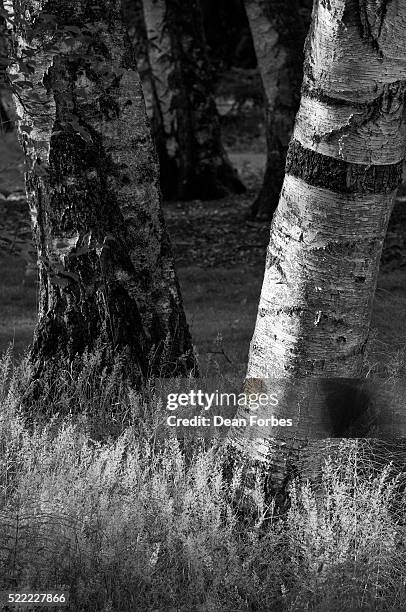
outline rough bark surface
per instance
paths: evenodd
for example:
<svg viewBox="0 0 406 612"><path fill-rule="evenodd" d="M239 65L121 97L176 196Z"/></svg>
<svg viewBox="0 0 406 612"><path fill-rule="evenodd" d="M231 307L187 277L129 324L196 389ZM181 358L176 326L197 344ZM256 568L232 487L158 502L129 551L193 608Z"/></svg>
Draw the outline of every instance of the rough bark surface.
<svg viewBox="0 0 406 612"><path fill-rule="evenodd" d="M301 6L299 0L275 0L244 0L253 38L258 64L264 89L267 145L267 160L262 188L251 209L251 217L261 219L271 219L277 207L284 178L286 154L300 100L300 90L303 74L303 49L308 23L300 10Z"/></svg>
<svg viewBox="0 0 406 612"><path fill-rule="evenodd" d="M39 317L31 353L36 373L63 360L71 362L85 351L100 348L108 366L121 355L128 369L138 376L178 374L188 372L195 364L168 238L161 211L158 166L147 120L141 87L122 22L120 1L106 0L97 6L91 0L69 1L8 0L6 5L14 21L14 50L18 59L27 55L34 65L29 81L21 70L22 63L14 62L10 70L14 83L20 82L16 103L19 135L26 157L26 186L39 262Z"/></svg>
<svg viewBox="0 0 406 612"><path fill-rule="evenodd" d="M314 7L311 31L307 41L304 84L301 103L288 153L285 178L278 207L273 220L256 326L251 345L247 379L279 379L282 391L287 391L300 378L356 378L361 376L382 247L397 188L401 181L401 167L405 146L404 104L406 85L406 7L403 3L347 0L318 0ZM272 439L270 435L248 448L259 460L271 455L274 468L275 480L281 484L289 457L302 443L298 439L294 444ZM238 444L247 446L242 436ZM274 452L281 446L285 452Z"/></svg>
<svg viewBox="0 0 406 612"><path fill-rule="evenodd" d="M178 0L143 0L145 18L149 41L149 56L166 139L166 159L160 156L161 168L169 163L168 171L163 170L167 180L165 197L186 200L195 198L204 199L214 199L232 193L242 193L245 189L229 161L221 141L220 124L214 98L211 73L204 35L200 1L195 0L185 3Z"/></svg>

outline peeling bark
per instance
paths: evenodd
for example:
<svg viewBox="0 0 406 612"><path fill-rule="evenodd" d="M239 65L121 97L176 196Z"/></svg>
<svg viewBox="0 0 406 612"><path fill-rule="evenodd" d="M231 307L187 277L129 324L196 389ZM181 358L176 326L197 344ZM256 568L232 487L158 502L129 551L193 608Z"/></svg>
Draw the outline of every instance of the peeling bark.
<svg viewBox="0 0 406 612"><path fill-rule="evenodd" d="M361 6L365 15L372 15L378 3L374 0L359 2L352 0L317 0L313 13L311 33L307 41L304 84L301 103L288 153L285 177L279 204L272 223L263 284L255 330L250 349L247 379L279 379L282 399L299 379L320 379L324 381L341 378L355 379L361 376L382 247L397 188L401 181L401 168L405 147L406 33L406 4L388 2L378 27L367 29L360 18ZM287 442L270 438L260 439L250 447L242 436L236 442L260 461L269 458L274 471L274 487L282 486L289 460L306 441L299 440ZM370 45L371 30L377 43ZM321 449L320 443L313 442L309 446ZM325 430L326 439L334 432ZM321 395L315 402L324 402Z"/></svg>
<svg viewBox="0 0 406 612"><path fill-rule="evenodd" d="M303 73L303 49L308 23L301 13L299 0L291 0L287 3L283 0L245 0L245 6L251 29L259 68L264 89L267 145L267 160L262 188L251 209L252 218L271 220L277 206L285 172L285 162L288 146L300 100L300 90Z"/></svg>
<svg viewBox="0 0 406 612"><path fill-rule="evenodd" d="M245 189L232 167L221 142L220 123L215 103L199 0L192 0L186 3L175 0L143 0L145 20L149 39L149 58L165 135L165 149L160 149L161 170L167 179L164 196L183 200L194 199L215 199L231 193L242 193Z"/></svg>
<svg viewBox="0 0 406 612"><path fill-rule="evenodd" d="M158 166L145 111L145 106L139 79L122 22L120 1L106 0L98 7L90 0L53 0L43 3L33 0L8 0L7 7L14 20L13 36L15 57L22 58L26 49L34 51L35 70L30 76L31 85L20 88L16 103L19 135L26 157L26 186L39 265L39 318L30 355L37 376L62 362L71 363L86 351L101 349L106 367L123 358L127 370L138 380L145 376L184 374L194 368L195 363L170 247L161 209ZM11 77L24 81L20 63L14 62L10 70Z"/></svg>

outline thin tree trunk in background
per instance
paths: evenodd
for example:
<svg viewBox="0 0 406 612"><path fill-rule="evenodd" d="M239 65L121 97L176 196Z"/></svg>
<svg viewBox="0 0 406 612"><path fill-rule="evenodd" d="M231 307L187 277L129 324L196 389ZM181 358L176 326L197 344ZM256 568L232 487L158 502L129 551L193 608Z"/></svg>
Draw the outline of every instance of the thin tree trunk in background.
<svg viewBox="0 0 406 612"><path fill-rule="evenodd" d="M183 374L194 368L195 363L170 247L161 209L158 166L147 120L141 86L122 22L120 1L106 0L98 6L91 0L54 0L47 3L44 15L39 3L11 0L6 5L14 20L14 52L23 62L14 62L9 73L14 82L26 80L23 71L25 49L29 51L28 63L35 64L28 78L32 86L20 87L15 99L18 117L18 131L27 162L26 185L39 262L39 318L30 355L36 373L65 361L71 362L87 350L101 349L107 366L122 357L127 368L139 376Z"/></svg>
<svg viewBox="0 0 406 612"><path fill-rule="evenodd" d="M10 110L11 95L6 82L6 71L8 63L8 50L7 31L5 21L0 14L0 132L9 132L13 130L13 122ZM2 4L0 1L0 9L2 8Z"/></svg>
<svg viewBox="0 0 406 612"><path fill-rule="evenodd" d="M137 61L137 67L141 80L144 97L146 103L147 115L151 123L151 127L160 166L160 180L161 192L165 195L173 193L176 188L176 181L177 171L175 158L169 156L167 148L167 139L164 124L164 119L157 89L159 85L153 77L149 54L149 42L144 17L143 0L124 0L122 4L126 22L129 26L128 30Z"/></svg>
<svg viewBox="0 0 406 612"><path fill-rule="evenodd" d="M216 108L212 83L213 78L208 59L199 0L192 0L186 3L175 0L144 0L144 12L149 41L150 62L166 136L166 147L168 162L175 161L176 174L172 163L165 175L173 178L172 185L167 186L166 197L185 200L197 198L202 199L212 199L222 197L230 193L242 193L245 189L231 165L221 141L219 116ZM161 168L165 164L161 158Z"/></svg>
<svg viewBox="0 0 406 612"><path fill-rule="evenodd" d="M137 65L137 70L143 86L143 90L147 113L148 117L151 117L152 111L152 106L151 97L152 99L151 85L152 77L148 54L148 41L143 12L143 4L142 0L121 0L124 20L133 49Z"/></svg>
<svg viewBox="0 0 406 612"><path fill-rule="evenodd" d="M284 397L300 378L324 379L328 388L328 379L356 378L362 376L364 357L370 327L372 307L382 247L397 188L401 181L405 142L404 105L406 69L406 4L371 0L362 3L354 0L320 0L315 5L307 47L301 103L287 157L286 174L278 207L273 220L256 326L250 349L247 379L279 379ZM268 437L251 445L241 436L236 442L258 459L272 458L275 486L280 485L286 475L286 461L296 445L275 440L268 429ZM320 442L311 442L310 447L320 448Z"/></svg>
<svg viewBox="0 0 406 612"><path fill-rule="evenodd" d="M308 24L301 14L299 0L245 0L245 6L250 25L264 90L266 123L267 157L265 173L261 190L251 209L252 218L271 220L277 207L285 173L285 165L287 150L300 100L300 91L303 75L303 50Z"/></svg>
<svg viewBox="0 0 406 612"><path fill-rule="evenodd" d="M138 16L136 23L136 36L138 40L143 40L143 48L146 52L145 63L147 67L142 80L144 92L148 91L150 95L150 117L160 168L160 177L162 194L165 199L170 199L177 192L178 168L177 164L178 154L178 146L176 138L176 123L171 109L172 101L172 93L167 79L172 70L170 42L164 24L164 4L159 2L150 2L143 0L137 0Z"/></svg>

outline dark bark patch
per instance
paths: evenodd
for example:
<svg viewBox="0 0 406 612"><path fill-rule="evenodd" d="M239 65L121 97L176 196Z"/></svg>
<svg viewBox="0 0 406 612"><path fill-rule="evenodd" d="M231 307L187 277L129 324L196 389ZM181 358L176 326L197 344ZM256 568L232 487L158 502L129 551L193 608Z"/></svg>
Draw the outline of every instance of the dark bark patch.
<svg viewBox="0 0 406 612"><path fill-rule="evenodd" d="M322 103L336 107L343 107L349 105L349 100L340 98L336 97L333 97L327 94L320 88L312 85L308 81L304 81L302 85L301 91L302 95L318 101ZM353 108L365 109L365 103L361 102L351 101L350 105Z"/></svg>
<svg viewBox="0 0 406 612"><path fill-rule="evenodd" d="M286 165L286 173L301 179L313 186L324 188L343 194L391 193L402 183L402 161L395 164L378 165L354 164L323 155L304 147L296 140L292 140L288 151Z"/></svg>

